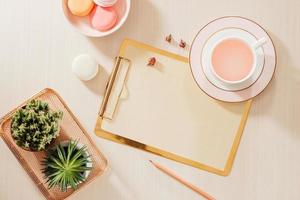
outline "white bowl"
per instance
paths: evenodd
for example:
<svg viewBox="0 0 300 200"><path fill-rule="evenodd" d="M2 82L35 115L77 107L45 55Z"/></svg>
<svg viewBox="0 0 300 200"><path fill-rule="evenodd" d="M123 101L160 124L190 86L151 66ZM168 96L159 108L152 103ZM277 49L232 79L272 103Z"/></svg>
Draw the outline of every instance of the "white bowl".
<svg viewBox="0 0 300 200"><path fill-rule="evenodd" d="M76 30L84 35L92 37L101 37L109 35L115 32L116 31L123 25L127 18L129 14L131 2L131 0L118 0L118 2L114 5L112 6L116 9L118 16L118 21L116 25L111 29L107 31L102 32L95 29L90 25L89 15L84 17L79 17L74 15L70 12L68 8L67 3L68 0L62 0L62 6L64 14L69 23L73 26L72 27L76 29Z"/></svg>

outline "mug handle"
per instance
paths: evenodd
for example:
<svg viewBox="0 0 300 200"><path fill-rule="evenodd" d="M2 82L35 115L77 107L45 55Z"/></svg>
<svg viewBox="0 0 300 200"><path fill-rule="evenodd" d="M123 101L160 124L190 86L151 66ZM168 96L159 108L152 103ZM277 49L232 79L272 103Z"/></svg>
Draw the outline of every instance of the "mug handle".
<svg viewBox="0 0 300 200"><path fill-rule="evenodd" d="M256 50L257 49L266 43L266 38L262 37L264 38L261 38L254 43L253 48Z"/></svg>

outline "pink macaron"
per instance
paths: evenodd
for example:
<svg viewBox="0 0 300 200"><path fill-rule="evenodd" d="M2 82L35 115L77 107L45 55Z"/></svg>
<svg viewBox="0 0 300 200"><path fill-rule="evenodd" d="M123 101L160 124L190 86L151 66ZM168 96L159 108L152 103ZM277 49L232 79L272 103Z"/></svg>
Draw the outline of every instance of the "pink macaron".
<svg viewBox="0 0 300 200"><path fill-rule="evenodd" d="M100 31L106 31L114 27L117 22L118 17L117 14L116 10L112 7L107 7L95 6L95 7L90 16L90 21L93 28Z"/></svg>

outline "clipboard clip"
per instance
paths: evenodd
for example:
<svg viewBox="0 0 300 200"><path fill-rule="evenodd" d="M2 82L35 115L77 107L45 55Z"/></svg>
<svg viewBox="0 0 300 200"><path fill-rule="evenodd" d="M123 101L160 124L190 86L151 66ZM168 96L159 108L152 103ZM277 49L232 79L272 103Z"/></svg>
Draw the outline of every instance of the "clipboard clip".
<svg viewBox="0 0 300 200"><path fill-rule="evenodd" d="M99 116L102 118L112 120L117 106L120 99L120 97L125 86L126 81L131 62L129 59L119 56L117 56L115 61L115 65L108 81L103 99L99 113Z"/></svg>

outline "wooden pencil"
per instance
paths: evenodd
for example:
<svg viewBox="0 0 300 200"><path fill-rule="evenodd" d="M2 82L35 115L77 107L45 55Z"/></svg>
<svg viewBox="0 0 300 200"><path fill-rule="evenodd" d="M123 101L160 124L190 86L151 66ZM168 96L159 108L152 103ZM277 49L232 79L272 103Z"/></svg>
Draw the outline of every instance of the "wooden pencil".
<svg viewBox="0 0 300 200"><path fill-rule="evenodd" d="M187 187L199 194L208 200L216 200L216 199L196 186L190 183L183 179L173 172L166 168L151 160L149 160L156 168L173 178Z"/></svg>

